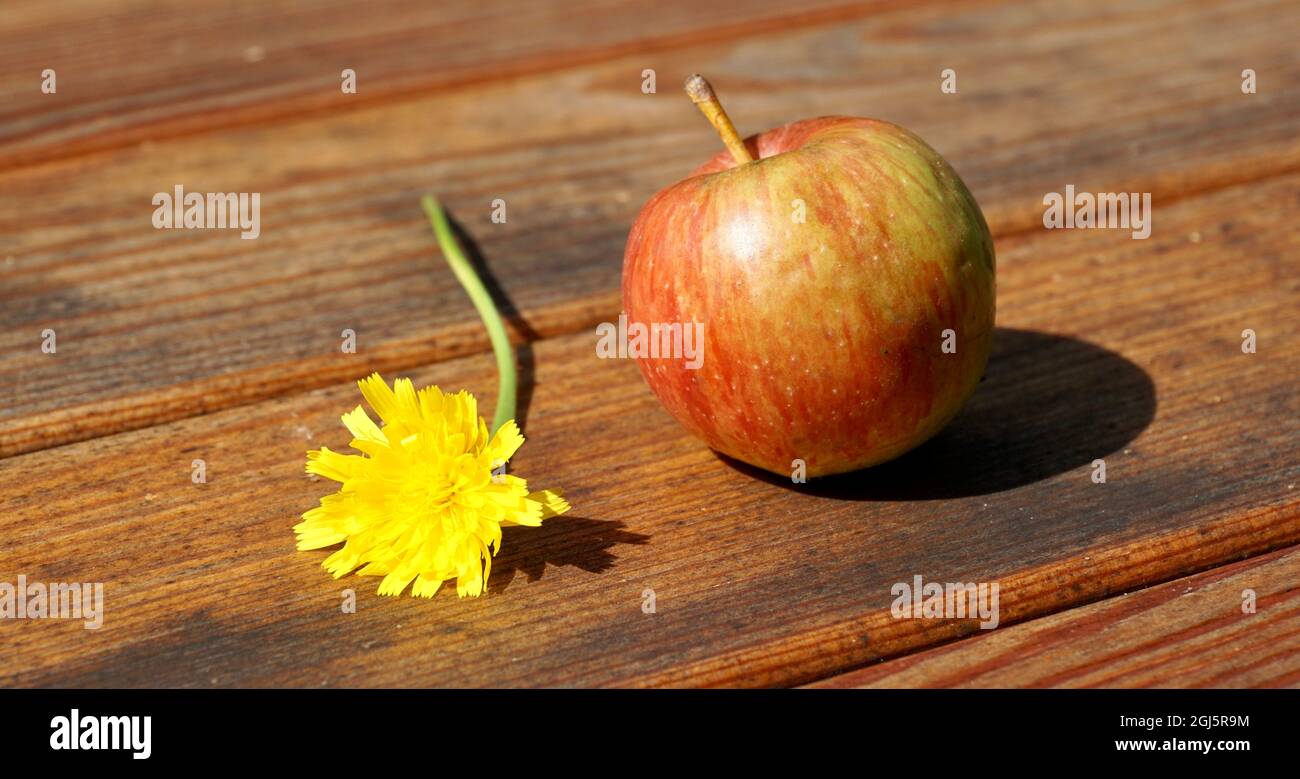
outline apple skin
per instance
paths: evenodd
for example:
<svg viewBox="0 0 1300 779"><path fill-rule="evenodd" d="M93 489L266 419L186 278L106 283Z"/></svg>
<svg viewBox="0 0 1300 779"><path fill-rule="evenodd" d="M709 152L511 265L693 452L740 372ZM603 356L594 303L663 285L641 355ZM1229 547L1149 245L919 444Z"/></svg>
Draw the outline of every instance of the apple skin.
<svg viewBox="0 0 1300 779"><path fill-rule="evenodd" d="M637 359L642 375L665 409L690 432L724 455L790 478L796 458L805 461L807 477L848 472L890 460L928 440L953 418L975 390L988 360L995 314L995 257L991 236L978 204L949 164L917 136L888 122L832 115L796 122L745 140L756 161L739 167L724 150L689 177L659 192L643 207L627 237L621 294L629 323L704 323L703 364L692 371L683 359ZM955 332L955 353L942 352L945 329ZM797 200L803 201L804 222L797 222Z"/></svg>

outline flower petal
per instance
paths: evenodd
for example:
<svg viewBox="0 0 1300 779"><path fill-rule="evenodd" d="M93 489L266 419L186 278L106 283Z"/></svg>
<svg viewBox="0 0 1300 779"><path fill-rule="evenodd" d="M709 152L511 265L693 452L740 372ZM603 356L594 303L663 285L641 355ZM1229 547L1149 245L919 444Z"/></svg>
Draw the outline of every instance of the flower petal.
<svg viewBox="0 0 1300 779"><path fill-rule="evenodd" d="M529 494L527 500L542 504L542 519L549 518L566 512L571 508L569 503L564 499L561 492L557 490L541 490Z"/></svg>
<svg viewBox="0 0 1300 779"><path fill-rule="evenodd" d="M491 467L495 468L508 462L523 444L525 440L514 420L509 420L496 432L487 448L490 459Z"/></svg>
<svg viewBox="0 0 1300 779"><path fill-rule="evenodd" d="M325 446L320 449L308 452L307 472L319 475L334 481L343 482L355 475L358 469L363 467L364 458L354 455L346 455L330 450Z"/></svg>
<svg viewBox="0 0 1300 779"><path fill-rule="evenodd" d="M399 417L397 402L393 391L377 372L359 381L358 385L363 396L382 421L386 423L398 421Z"/></svg>
<svg viewBox="0 0 1300 779"><path fill-rule="evenodd" d="M341 419L345 426L353 435L355 439L389 446L389 440L371 418L367 415L362 406L358 405L353 411L343 415Z"/></svg>

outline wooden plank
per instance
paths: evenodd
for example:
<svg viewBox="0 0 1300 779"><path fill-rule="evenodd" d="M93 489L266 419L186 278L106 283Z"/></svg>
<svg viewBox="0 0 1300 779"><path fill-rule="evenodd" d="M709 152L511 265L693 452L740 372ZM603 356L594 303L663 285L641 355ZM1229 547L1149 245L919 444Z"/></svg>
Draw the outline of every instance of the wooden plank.
<svg viewBox="0 0 1300 779"><path fill-rule="evenodd" d="M295 553L291 526L330 486L302 475L304 449L347 442L337 417L359 401L354 388L342 385L12 458L0 465L0 580L105 582L106 624L95 632L62 620L18 621L0 630L0 685L779 685L804 683L975 631L971 622L892 618L893 584L913 580L999 582L1002 626L1300 542L1300 417L1292 384L1300 364L1300 325L1296 310L1300 176L1292 174L1159 207L1149 241L1111 230L1058 231L1000 241L1000 328L987 375L968 408L937 440L897 462L861 473L799 487L726 463L684 434L657 405L632 363L595 358L593 332L549 339L530 347L528 442L512 469L536 487L564 488L575 509L541 529L508 530L485 598L461 601L447 590L432 600L379 598L372 579L331 580L318 566L325 552ZM417 371L415 381L469 389L491 404L492 360L481 354ZM1259 353L1243 354L1238 334L1247 326L1258 332ZM206 460L208 483L190 483L192 459ZM1091 462L1100 456L1108 463L1108 482L1093 483ZM357 614L341 613L343 589L357 588ZM656 614L641 611L646 589L656 593Z"/></svg>
<svg viewBox="0 0 1300 779"><path fill-rule="evenodd" d="M1300 165L1300 73L1284 20L1300 18L1295 3L1136 4L1118 1L1079 11L1044 3L986 8L900 8L855 22L615 60L603 65L429 97L319 121L236 130L0 174L0 394L0 455L29 451L342 381L371 369L390 370L482 351L488 346L473 311L437 256L416 203L421 192L436 188L474 236L514 310L519 340L580 330L617 314L621 256L627 229L640 203L714 151L718 142L675 86L692 69L711 73L745 131L819 113L881 114L919 132L952 161L979 198L996 235L1011 235L1040 225L1043 194L1072 183L1082 191L1149 191L1159 207L1194 193L1293 169ZM156 231L150 226L151 197L179 183L193 191L262 192L264 231L254 242L216 231ZM1242 96L1235 75L1247 59L1261 73L1261 93ZM948 66L960 72L957 95L940 94L936 73ZM661 92L650 97L639 92L643 67L657 68ZM57 357L40 352L41 332L49 327L59 335ZM491 222L491 202L499 196L509 204L506 224ZM344 328L358 333L358 354L339 353Z"/></svg>
<svg viewBox="0 0 1300 779"><path fill-rule="evenodd" d="M342 111L416 94L462 87L597 62L632 53L641 55L773 30L847 19L870 12L874 4L811 0L794 9L775 0L703 5L682 0L660 0L651 8L632 1L568 0L564 2L376 0L369 2L278 0L274 2L199 4L182 0L84 1L75 3L7 2L0 30L0 169L126 146L147 140L319 113ZM348 67L358 75L355 94L343 94L340 74ZM41 91L44 69L55 69L57 90L53 95Z"/></svg>
<svg viewBox="0 0 1300 779"><path fill-rule="evenodd" d="M1300 550L1292 547L1156 586L834 677L810 686L832 688L857 687L1300 687Z"/></svg>

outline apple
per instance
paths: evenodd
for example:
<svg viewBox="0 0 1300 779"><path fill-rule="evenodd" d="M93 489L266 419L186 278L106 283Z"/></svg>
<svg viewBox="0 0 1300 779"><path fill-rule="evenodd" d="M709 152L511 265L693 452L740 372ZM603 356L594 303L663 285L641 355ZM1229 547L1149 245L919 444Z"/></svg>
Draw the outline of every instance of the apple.
<svg viewBox="0 0 1300 779"><path fill-rule="evenodd" d="M702 359L688 360L636 351L640 372L667 412L717 452L777 474L817 476L854 471L895 458L931 438L952 419L975 390L987 362L994 327L995 259L992 238L977 202L949 164L915 134L885 121L833 115L799 121L741 140L707 83L696 75L686 89L729 146L683 179L656 194L643 206L630 231L624 257L622 300L629 328L702 324Z"/></svg>

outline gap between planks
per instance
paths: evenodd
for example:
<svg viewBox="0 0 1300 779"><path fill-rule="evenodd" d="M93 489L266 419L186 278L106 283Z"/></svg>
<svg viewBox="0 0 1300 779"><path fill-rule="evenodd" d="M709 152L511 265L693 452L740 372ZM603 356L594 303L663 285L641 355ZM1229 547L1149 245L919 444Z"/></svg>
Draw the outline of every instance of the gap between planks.
<svg viewBox="0 0 1300 779"><path fill-rule="evenodd" d="M1036 655L1025 656L1019 649L1041 632L1050 638L1071 630L1073 620L1084 620L1093 614L1118 617L1143 616L1170 601L1160 597L1173 592L1181 585L1188 585L1183 594L1198 593L1232 580L1240 580L1257 567L1300 562L1300 545L1294 544L1250 554L1177 577L1139 585L1124 593L1084 602L1020 622L1010 634L978 632L826 677L804 686L811 688L834 688L916 686L917 681L928 687L951 687L961 680L1001 672L1004 681L976 681L975 686L1001 686L1008 675L1014 676L1017 664L1033 663ZM1198 626L1152 632L1140 646L1125 648L1121 655L1127 657L1173 646L1181 639L1192 640L1203 633ZM1041 663L1056 673L1035 680L1031 687L1056 686L1089 673L1061 660L1047 660ZM1239 600L1230 600L1231 608L1212 611L1203 609L1207 622L1221 622L1242 616ZM1265 601L1279 599L1285 592L1262 595L1256 609L1263 610ZM1058 648L1061 642L1048 641L1034 645L1046 653ZM1283 684L1300 682L1293 673ZM1096 681L1096 685L1107 686L1105 678ZM997 647L1004 639L1010 646ZM1223 678L1220 673L1208 681ZM1103 657L1102 662L1115 658Z"/></svg>

